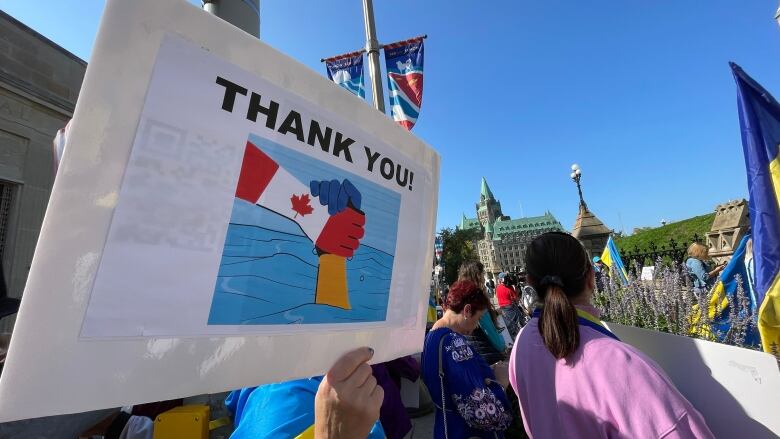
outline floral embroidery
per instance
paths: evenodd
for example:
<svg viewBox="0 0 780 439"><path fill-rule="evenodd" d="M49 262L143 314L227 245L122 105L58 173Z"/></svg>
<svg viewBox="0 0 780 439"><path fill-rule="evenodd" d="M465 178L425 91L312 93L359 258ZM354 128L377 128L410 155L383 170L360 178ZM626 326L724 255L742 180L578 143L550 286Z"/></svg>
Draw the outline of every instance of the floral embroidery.
<svg viewBox="0 0 780 439"><path fill-rule="evenodd" d="M489 388L484 387L480 388L475 388L469 395L465 396L453 393L452 397L459 413L465 420L468 425L475 428L494 430L505 430L511 424L511 417L501 402Z"/></svg>
<svg viewBox="0 0 780 439"><path fill-rule="evenodd" d="M454 361L459 362L465 361L473 358L474 354L471 348L463 337L458 336L454 336L449 344L445 346L445 350L450 353Z"/></svg>

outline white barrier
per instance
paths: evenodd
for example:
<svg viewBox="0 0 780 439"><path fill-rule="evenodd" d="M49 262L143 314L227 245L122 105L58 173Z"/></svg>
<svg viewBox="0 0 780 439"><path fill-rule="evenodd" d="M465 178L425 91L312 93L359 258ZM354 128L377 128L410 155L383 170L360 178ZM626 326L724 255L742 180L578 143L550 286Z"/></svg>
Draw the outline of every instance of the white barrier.
<svg viewBox="0 0 780 439"><path fill-rule="evenodd" d="M685 337L610 323L609 327L621 340L638 348L658 363L667 373L676 386L703 415L714 434L719 438L749 438L754 439L773 438L780 434L780 374L776 360L771 354Z"/></svg>

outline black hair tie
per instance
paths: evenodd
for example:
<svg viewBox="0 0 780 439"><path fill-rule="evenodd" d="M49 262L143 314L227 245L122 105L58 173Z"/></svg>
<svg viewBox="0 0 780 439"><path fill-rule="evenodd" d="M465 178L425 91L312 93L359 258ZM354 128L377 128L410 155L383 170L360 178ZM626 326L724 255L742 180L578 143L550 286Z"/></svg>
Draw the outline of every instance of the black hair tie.
<svg viewBox="0 0 780 439"><path fill-rule="evenodd" d="M542 278L540 282L540 287L545 288L552 285L558 286L563 290L564 286L562 279L558 276L552 275L553 276L547 275Z"/></svg>

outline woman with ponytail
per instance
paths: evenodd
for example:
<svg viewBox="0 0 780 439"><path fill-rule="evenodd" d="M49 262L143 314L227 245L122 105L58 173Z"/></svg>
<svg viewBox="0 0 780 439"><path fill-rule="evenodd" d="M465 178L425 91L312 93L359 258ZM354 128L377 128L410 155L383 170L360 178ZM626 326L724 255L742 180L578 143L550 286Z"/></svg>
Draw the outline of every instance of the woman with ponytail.
<svg viewBox="0 0 780 439"><path fill-rule="evenodd" d="M601 323L598 310L590 304L596 282L594 272L583 246L571 235L556 232L538 236L527 248L525 258L528 283L536 290L540 304L530 321L519 334L512 350L509 369L510 381L520 401L525 428L530 437L541 438L700 438L714 438L700 413L682 396L659 366L638 350L622 342Z"/></svg>

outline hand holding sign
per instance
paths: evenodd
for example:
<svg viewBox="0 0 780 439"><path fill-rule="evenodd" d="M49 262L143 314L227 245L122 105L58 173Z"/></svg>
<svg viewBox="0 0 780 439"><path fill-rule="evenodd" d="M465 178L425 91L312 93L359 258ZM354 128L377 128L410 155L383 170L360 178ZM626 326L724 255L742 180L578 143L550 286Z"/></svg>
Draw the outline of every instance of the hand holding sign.
<svg viewBox="0 0 780 439"><path fill-rule="evenodd" d="M315 438L365 438L378 418L384 395L382 387L378 385L367 362L373 357L373 348L359 348L342 355L324 377L318 389L315 399Z"/></svg>

